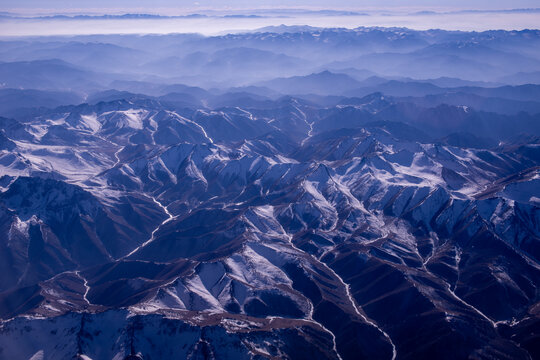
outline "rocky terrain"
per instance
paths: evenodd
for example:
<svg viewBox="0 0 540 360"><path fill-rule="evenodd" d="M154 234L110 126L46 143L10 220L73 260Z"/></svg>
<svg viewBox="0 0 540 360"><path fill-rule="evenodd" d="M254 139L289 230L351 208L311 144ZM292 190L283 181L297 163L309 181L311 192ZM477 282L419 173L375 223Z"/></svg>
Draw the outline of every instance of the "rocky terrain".
<svg viewBox="0 0 540 360"><path fill-rule="evenodd" d="M323 70L306 75L259 80L247 87L215 89L117 79L104 92L104 75L74 70L51 82L66 64L59 60L1 63L0 118L0 359L376 359L540 359L540 85L507 85L445 77L429 80L382 78L356 68L341 72ZM207 38L171 36L198 50L219 45L218 63L208 58L200 73L226 72L227 58L257 62L278 45L284 54L266 60L300 67L308 65L289 56L297 48L327 52L337 69L370 59L381 70L399 60L406 69L410 61L461 57L470 71L483 54L492 54L482 76L502 74L498 69L510 60L504 51L520 49L515 62L532 69L539 64L534 44L540 37L537 31L472 33L369 29L258 33ZM7 43L15 61L41 46L59 56L94 47L60 43ZM395 49L401 54L386 55L386 66L374 53ZM113 46L96 46L99 51L121 51ZM184 57L180 66L189 67L190 56ZM330 55L337 47L347 54ZM239 44L259 50L237 49ZM364 72L365 80L352 79ZM138 46L150 41L142 36Z"/></svg>
<svg viewBox="0 0 540 360"><path fill-rule="evenodd" d="M140 353L143 358L251 358L255 357L328 358L518 358L527 359L538 355L538 285L540 277L539 226L540 147L537 137L518 137L484 147L480 138L459 131L443 137L420 127L421 115L408 122L386 121L386 114L398 112L401 104L377 94L324 108L289 96L268 104L192 110L175 108L152 99L124 100L64 107L24 121L2 118L0 226L4 234L1 254L0 315L4 320L0 338L0 354L25 358L120 358ZM438 110L479 118L468 109L447 107ZM160 344L175 341L174 349Z"/></svg>

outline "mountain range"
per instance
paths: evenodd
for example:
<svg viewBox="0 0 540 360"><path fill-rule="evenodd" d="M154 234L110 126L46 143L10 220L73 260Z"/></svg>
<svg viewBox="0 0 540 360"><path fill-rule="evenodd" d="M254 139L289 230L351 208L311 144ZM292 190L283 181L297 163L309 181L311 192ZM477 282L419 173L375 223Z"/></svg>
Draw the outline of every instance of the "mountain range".
<svg viewBox="0 0 540 360"><path fill-rule="evenodd" d="M538 31L476 33L368 28L350 30L305 28L207 37L192 35L18 39L2 48L0 72L0 204L0 358L21 359L400 359L531 359L540 358L540 114L539 85L504 82L503 76L539 69ZM424 63L409 67L421 58L439 71L426 70L426 77L415 76ZM86 51L122 54L91 62ZM514 51L516 68L502 71ZM461 59L446 70L442 64L456 57ZM470 75L485 54L478 76ZM84 45L78 41L106 43L111 45ZM257 64L265 64L257 76Z"/></svg>

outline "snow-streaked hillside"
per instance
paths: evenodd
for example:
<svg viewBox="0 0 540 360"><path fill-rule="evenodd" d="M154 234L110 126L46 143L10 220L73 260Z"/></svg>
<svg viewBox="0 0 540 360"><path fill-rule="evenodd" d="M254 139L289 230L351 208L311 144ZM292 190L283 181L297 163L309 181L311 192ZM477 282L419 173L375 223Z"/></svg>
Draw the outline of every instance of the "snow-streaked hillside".
<svg viewBox="0 0 540 360"><path fill-rule="evenodd" d="M168 358L416 359L421 358L532 358L538 349L530 329L537 329L540 276L539 142L501 139L497 146L457 146L456 141L475 142L458 131L446 137L424 125L426 112L413 115L378 94L327 108L294 98L281 98L269 106L178 109L156 100L118 101L68 107L22 120L9 120L10 130L0 133L0 230L3 235L0 253L0 357L43 359L122 359L139 354L143 359ZM486 125L472 110L449 106L436 111L465 118L461 131ZM402 121L385 121L401 115Z"/></svg>

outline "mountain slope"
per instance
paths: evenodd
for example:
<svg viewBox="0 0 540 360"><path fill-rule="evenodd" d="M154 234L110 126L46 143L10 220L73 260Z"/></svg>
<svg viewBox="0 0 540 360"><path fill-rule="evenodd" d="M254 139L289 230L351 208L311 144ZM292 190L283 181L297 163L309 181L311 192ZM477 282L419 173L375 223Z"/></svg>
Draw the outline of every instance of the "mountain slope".
<svg viewBox="0 0 540 360"><path fill-rule="evenodd" d="M360 359L488 357L498 353L517 360L537 356L528 331L538 321L540 216L537 189L540 164L535 137L510 138L497 133L497 142L485 140L485 146L469 133L454 133L456 125L424 133L414 127L435 112L437 119L467 117L464 108L445 106L413 112L378 93L328 108L287 96L254 108L183 109L181 113L153 97L69 106L21 122L5 119L4 146L1 152L0 228L5 233L0 294L2 333L0 348L8 356L70 358L83 355L95 359L122 357L139 353L144 357L187 356L251 358L255 355L300 358ZM398 111L409 116L400 122L385 121L383 115ZM63 332L62 342L52 347L47 334ZM180 347L155 347L155 343L177 341ZM32 335L32 342L20 337L21 329ZM111 346L97 348L96 343L111 342Z"/></svg>

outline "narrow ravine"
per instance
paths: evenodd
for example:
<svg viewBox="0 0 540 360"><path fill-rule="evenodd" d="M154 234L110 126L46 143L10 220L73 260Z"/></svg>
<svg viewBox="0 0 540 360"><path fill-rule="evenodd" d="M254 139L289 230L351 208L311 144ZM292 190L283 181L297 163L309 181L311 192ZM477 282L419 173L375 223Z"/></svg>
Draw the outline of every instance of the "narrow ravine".
<svg viewBox="0 0 540 360"><path fill-rule="evenodd" d="M89 288L88 282L80 273L80 271L76 271L74 272L82 281L83 279L83 286L85 287L85 291L83 295L83 298L88 305L91 305L90 301L88 300L87 296L90 290L90 286Z"/></svg>
<svg viewBox="0 0 540 360"><path fill-rule="evenodd" d="M392 346L392 360L395 360L397 356L397 352L396 347L388 333L381 328L375 323L367 318L365 315L360 312L355 300L350 292L350 285L344 282L342 278L329 266L325 263L321 261L316 260L333 274L345 288L346 294L356 314L360 317L367 323L371 325L380 331Z"/></svg>
<svg viewBox="0 0 540 360"><path fill-rule="evenodd" d="M282 231L282 235L286 236L291 246L296 250L304 254L312 259L333 274L345 289L346 295L356 314L366 323L376 328L388 341L392 347L392 360L395 360L397 356L397 352L396 347L389 335L382 329L376 324L360 312L359 308L351 294L349 285L345 283L341 277L331 268L325 263L316 258L310 254L302 250L295 245L292 240L293 236L287 233L281 224L281 223L276 220L280 226Z"/></svg>
<svg viewBox="0 0 540 360"><path fill-rule="evenodd" d="M308 122L307 117L307 116L303 111L298 108L298 106L293 105L293 106L301 115L303 120L309 128L308 132L307 133L307 137L303 139L300 145L303 146L306 141L310 138L312 137L313 129L313 122Z"/></svg>
<svg viewBox="0 0 540 360"><path fill-rule="evenodd" d="M155 235L158 230L164 225L174 219L174 215L171 214L168 210L166 206L165 206L158 200L154 197L150 197L165 213L168 217L163 221L153 230L149 239L136 248L126 255L120 258L120 260L122 260L131 256L155 240Z"/></svg>

